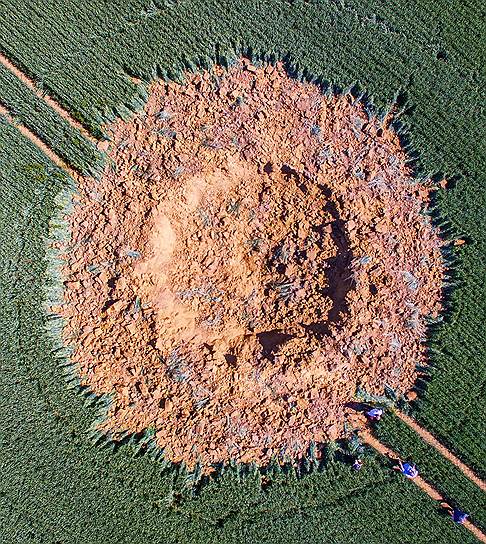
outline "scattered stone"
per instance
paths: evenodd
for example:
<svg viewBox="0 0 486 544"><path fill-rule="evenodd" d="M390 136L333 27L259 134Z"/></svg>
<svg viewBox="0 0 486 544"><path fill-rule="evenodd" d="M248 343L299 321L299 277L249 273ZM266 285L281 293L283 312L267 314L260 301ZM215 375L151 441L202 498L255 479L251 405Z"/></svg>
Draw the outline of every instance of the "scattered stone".
<svg viewBox="0 0 486 544"><path fill-rule="evenodd" d="M439 234L422 213L428 202L431 183L414 181L398 136L376 118L368 119L364 107L349 96L323 96L316 86L289 78L281 65L259 68L246 61L227 70L215 66L213 79L207 74L187 74L185 84L154 82L144 111L128 122L118 121L111 127L113 145L108 150L111 164L100 181L83 178L70 220L71 239L64 254L65 304L55 309L65 318L64 341L75 342L72 358L83 384L99 394L113 393L114 403L100 429L120 435L125 431L140 432L153 425L157 442L172 462L184 461L191 468L198 460L208 466L233 458L241 462L267 463L275 451L304 456L311 442L340 438L347 416L344 404L353 398L358 384L372 394L382 394L385 383L399 394L412 394L417 365L425 362L426 315L438 316L444 274Z"/></svg>

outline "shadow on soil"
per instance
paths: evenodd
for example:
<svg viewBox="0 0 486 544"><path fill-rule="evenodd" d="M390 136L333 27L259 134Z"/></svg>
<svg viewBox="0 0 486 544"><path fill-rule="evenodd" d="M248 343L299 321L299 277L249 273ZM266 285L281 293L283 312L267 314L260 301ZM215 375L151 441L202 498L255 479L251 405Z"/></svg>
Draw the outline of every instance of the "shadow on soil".
<svg viewBox="0 0 486 544"><path fill-rule="evenodd" d="M335 203L332 199L332 192L327 186L319 186L328 200L325 210L333 217L331 236L332 239L338 249L337 255L327 260L328 267L327 274L328 285L323 291L324 295L329 297L332 302L332 306L324 319L318 322L311 324L305 327L311 331L319 338L330 334L330 324L338 323L340 320L349 310L346 300L347 295L355 286L352 273L351 264L354 256L350 248L350 244L349 239L346 233L345 222L341 217ZM320 237L324 236L324 226L320 226L318 233Z"/></svg>

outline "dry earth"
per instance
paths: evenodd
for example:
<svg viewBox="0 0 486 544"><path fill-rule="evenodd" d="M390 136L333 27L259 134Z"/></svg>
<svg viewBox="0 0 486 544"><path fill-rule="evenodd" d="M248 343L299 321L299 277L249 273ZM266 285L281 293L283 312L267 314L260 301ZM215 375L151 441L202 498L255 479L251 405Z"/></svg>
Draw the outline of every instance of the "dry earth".
<svg viewBox="0 0 486 544"><path fill-rule="evenodd" d="M359 386L374 394L382 394L385 383L401 394L411 390L416 378L415 365L424 363L425 316L439 314L443 272L440 237L422 211L427 206L430 184L413 179L397 135L350 96L324 96L316 86L290 79L281 65L256 68L244 60L227 71L217 66L211 73L188 74L185 84L154 82L145 110L127 122L119 121L111 127L110 164L101 180L86 179L80 185L73 213L68 217L72 238L64 249L65 300L57 310L66 320L64 339L75 348L72 358L84 383L98 394L114 392L114 401L102 428L116 439L122 432L154 428L157 442L173 462L213 464L231 459L264 463L275 457L302 457L310 445L343 436L343 424L350 415L345 407Z"/></svg>

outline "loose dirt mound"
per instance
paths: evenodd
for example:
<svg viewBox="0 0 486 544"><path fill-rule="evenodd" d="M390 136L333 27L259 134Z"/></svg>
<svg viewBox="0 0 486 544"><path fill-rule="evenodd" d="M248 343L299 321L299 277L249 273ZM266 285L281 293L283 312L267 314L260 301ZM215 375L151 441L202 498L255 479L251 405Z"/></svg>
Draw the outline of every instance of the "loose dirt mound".
<svg viewBox="0 0 486 544"><path fill-rule="evenodd" d="M113 434L155 428L157 441L172 461L209 464L227 460L266 462L273 456L301 456L311 443L341 436L347 414L344 405L361 385L370 393L381 394L385 383L402 393L414 386L416 364L424 361L424 316L439 313L442 272L439 237L421 211L427 201L429 188L412 180L397 136L349 96L324 97L316 86L291 80L280 65L257 69L244 61L226 72L218 67L211 73L188 75L185 85L154 83L145 110L129 122L117 122L112 128L111 162L101 181L86 180L69 220L73 238L65 253L65 302L58 310L66 319L65 340L76 348L72 357L84 384L99 394L114 392L114 401L102 429Z"/></svg>

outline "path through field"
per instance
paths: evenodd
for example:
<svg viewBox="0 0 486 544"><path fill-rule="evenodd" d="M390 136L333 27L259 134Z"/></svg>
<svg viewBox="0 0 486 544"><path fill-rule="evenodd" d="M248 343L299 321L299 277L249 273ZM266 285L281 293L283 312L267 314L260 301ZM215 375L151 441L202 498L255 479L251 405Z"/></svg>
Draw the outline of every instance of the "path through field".
<svg viewBox="0 0 486 544"><path fill-rule="evenodd" d="M0 62L28 87L35 92L38 97L44 101L74 128L75 128L86 138L94 143L97 141L78 121L74 119L70 113L66 110L56 101L51 97L40 90L32 80L23 72L19 69L8 59L4 55L0 53Z"/></svg>
<svg viewBox="0 0 486 544"><path fill-rule="evenodd" d="M394 458L398 459L400 457L394 451L384 445L375 438L367 431L360 434L363 441L381 454L392 459ZM446 502L440 493L420 476L416 476L412 481L434 500L442 502ZM486 535L472 523L470 521L466 521L463 526L468 529L479 540L484 543L486 543Z"/></svg>
<svg viewBox="0 0 486 544"><path fill-rule="evenodd" d="M76 180L79 178L79 174L71 168L48 146L38 137L26 127L16 122L15 121L7 109L0 105L0 115L4 116L8 123L15 127L27 138L36 146L55 164Z"/></svg>
<svg viewBox="0 0 486 544"><path fill-rule="evenodd" d="M397 410L395 413L399 418L415 431L423 440L433 447L460 470L483 491L486 491L486 483L477 476L476 476L472 470L453 454L435 438L432 434L422 427L411 417Z"/></svg>

